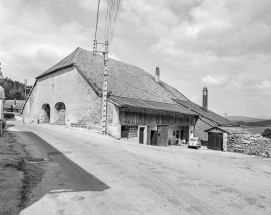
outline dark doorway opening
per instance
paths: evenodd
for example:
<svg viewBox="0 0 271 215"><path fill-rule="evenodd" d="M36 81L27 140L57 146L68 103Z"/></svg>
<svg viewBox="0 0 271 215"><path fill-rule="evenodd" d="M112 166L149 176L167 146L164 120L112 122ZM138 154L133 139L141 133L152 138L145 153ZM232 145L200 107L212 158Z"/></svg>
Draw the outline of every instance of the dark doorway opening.
<svg viewBox="0 0 271 215"><path fill-rule="evenodd" d="M176 131L176 138L179 139L179 131Z"/></svg>
<svg viewBox="0 0 271 215"><path fill-rule="evenodd" d="M143 127L141 127L139 131L139 143L142 144L144 143L144 134L145 128Z"/></svg>
<svg viewBox="0 0 271 215"><path fill-rule="evenodd" d="M42 108L44 112L44 123L50 123L50 105L48 104L44 104L42 107Z"/></svg>
<svg viewBox="0 0 271 215"><path fill-rule="evenodd" d="M157 131L155 130L151 130L151 139L150 144L153 145L157 146Z"/></svg>
<svg viewBox="0 0 271 215"><path fill-rule="evenodd" d="M129 126L121 126L121 138L128 138L129 136Z"/></svg>

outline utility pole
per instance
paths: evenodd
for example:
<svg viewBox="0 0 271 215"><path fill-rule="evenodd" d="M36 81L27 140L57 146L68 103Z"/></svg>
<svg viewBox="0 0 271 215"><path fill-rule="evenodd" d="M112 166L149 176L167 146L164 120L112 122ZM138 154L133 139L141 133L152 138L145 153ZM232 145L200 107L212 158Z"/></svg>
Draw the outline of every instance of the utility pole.
<svg viewBox="0 0 271 215"><path fill-rule="evenodd" d="M26 100L26 95L27 83L27 79L24 79L25 91L25 98Z"/></svg>
<svg viewBox="0 0 271 215"><path fill-rule="evenodd" d="M96 39L94 40L93 51L93 56L95 57L97 53L102 53L104 56L104 75L103 92L102 109L102 134L105 135L106 133L106 129L107 111L107 97L108 75L108 64L107 66L108 58L108 50L109 44L107 39L105 42L106 43L98 43ZM98 44L102 45L105 47L104 51L97 51L97 48Z"/></svg>
<svg viewBox="0 0 271 215"><path fill-rule="evenodd" d="M27 85L27 79L24 79L25 91L25 100L26 98L26 91L27 89L31 89L32 88L28 88Z"/></svg>
<svg viewBox="0 0 271 215"><path fill-rule="evenodd" d="M107 111L107 84L108 70L107 66L108 58L108 41L105 41L105 50L103 54L104 56L104 77L103 94L103 100L102 109L103 107L102 114L102 134L105 135L106 133L106 129Z"/></svg>
<svg viewBox="0 0 271 215"><path fill-rule="evenodd" d="M103 53L104 57L104 76L102 106L102 134L104 135L106 134L107 108L107 98L108 78L108 67L107 62L108 64L109 41L111 43L114 32L114 27L116 20L119 8L120 2L120 0L115 1L108 1L108 6L107 10L106 21L104 43L99 43L97 41L97 36L98 22L99 16L100 0L98 0L97 18L96 21L95 36L93 50L93 56L95 57L97 52L99 53ZM98 44L102 44L103 45L101 48L104 46L104 51L97 51L97 46Z"/></svg>

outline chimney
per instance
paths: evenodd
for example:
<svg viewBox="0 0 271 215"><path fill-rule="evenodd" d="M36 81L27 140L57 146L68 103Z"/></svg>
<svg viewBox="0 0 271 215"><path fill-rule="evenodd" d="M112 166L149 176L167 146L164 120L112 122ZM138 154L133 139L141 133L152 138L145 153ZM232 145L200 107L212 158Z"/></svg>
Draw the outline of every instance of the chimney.
<svg viewBox="0 0 271 215"><path fill-rule="evenodd" d="M158 84L160 81L160 72L159 67L156 67L155 76L155 80Z"/></svg>
<svg viewBox="0 0 271 215"><path fill-rule="evenodd" d="M202 107L204 111L208 111L208 91L207 87L204 87L203 90L203 103Z"/></svg>

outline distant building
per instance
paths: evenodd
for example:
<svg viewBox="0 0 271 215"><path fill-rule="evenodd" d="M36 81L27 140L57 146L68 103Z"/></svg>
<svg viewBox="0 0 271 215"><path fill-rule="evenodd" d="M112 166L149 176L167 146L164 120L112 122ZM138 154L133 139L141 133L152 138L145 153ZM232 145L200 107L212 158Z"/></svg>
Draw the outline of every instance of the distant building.
<svg viewBox="0 0 271 215"><path fill-rule="evenodd" d="M144 144L167 146L169 141L173 143L177 139L189 139L191 132L195 132L195 126L198 121L200 114L180 104L182 101L186 102L190 102L184 95L172 87L160 80L160 71L157 66L154 76L137 67L111 59L109 59L108 64L109 73L108 76L107 133L116 138L123 138L127 140ZM94 58L92 52L77 48L75 51L38 77L30 94L26 101L23 112L24 120L25 123L46 123L86 128L98 131L102 131L101 130L103 79L103 56L98 55Z"/></svg>
<svg viewBox="0 0 271 215"><path fill-rule="evenodd" d="M4 100L4 112L19 112L19 114L22 110L25 102L25 100L18 100L14 99L16 100Z"/></svg>

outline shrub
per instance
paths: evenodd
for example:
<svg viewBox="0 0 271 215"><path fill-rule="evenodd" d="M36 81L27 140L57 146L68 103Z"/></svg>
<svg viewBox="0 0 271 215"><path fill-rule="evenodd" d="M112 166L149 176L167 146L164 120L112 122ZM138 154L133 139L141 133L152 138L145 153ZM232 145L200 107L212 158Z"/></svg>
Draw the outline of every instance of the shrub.
<svg viewBox="0 0 271 215"><path fill-rule="evenodd" d="M267 128L267 130L266 128L262 134L263 137L270 138L271 140L271 129L269 128Z"/></svg>
<svg viewBox="0 0 271 215"><path fill-rule="evenodd" d="M4 113L4 118L9 119L13 119L15 116L15 114L13 113Z"/></svg>

